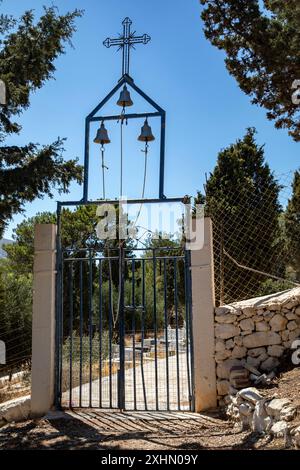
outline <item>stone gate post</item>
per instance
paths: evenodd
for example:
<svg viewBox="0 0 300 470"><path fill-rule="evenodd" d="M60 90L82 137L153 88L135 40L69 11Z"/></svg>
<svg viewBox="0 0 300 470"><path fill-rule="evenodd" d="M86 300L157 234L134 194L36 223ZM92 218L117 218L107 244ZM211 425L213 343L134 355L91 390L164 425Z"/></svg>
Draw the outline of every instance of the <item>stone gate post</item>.
<svg viewBox="0 0 300 470"><path fill-rule="evenodd" d="M32 417L38 417L47 413L53 404L54 400L55 353L55 294L56 230L56 225L52 224L39 224L35 226L34 243L34 267L33 290L32 345L32 373L31 396L31 413Z"/></svg>
<svg viewBox="0 0 300 470"><path fill-rule="evenodd" d="M215 305L214 292L213 256L212 235L212 226L211 219L205 217L204 222L204 245L202 249L191 251L192 302L193 322L194 366L195 394L195 412L217 407L216 372L214 354L215 354L214 325L214 309Z"/></svg>

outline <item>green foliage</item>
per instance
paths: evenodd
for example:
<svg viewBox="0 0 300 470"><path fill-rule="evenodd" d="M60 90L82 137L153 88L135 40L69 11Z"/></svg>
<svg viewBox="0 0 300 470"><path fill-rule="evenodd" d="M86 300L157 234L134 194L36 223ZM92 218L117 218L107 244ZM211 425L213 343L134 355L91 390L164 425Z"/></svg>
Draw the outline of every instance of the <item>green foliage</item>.
<svg viewBox="0 0 300 470"><path fill-rule="evenodd" d="M31 352L31 334L32 300L32 276L24 275L17 275L13 272L9 263L7 260L1 260L0 267L0 339L6 343L6 350L7 354L6 361L6 365L0 369L0 374L2 369L7 369L7 366L12 367L29 359Z"/></svg>
<svg viewBox="0 0 300 470"><path fill-rule="evenodd" d="M219 153L217 164L206 184L206 213L212 218L214 230L214 250L217 299L220 303L226 303L242 298L253 296L257 293L262 277L256 273L240 269L226 256L226 252L240 264L251 268L281 276L284 265L280 263L277 268L277 272L274 272L274 256L278 251L280 243L279 217L281 210L278 200L279 186L264 159L264 152L263 147L259 147L255 140L255 129L248 129L245 136Z"/></svg>
<svg viewBox="0 0 300 470"><path fill-rule="evenodd" d="M289 133L296 141L300 141L300 106L293 103L292 98L292 83L300 77L300 4L299 0L265 0L261 2L257 0L199 0L204 7L202 14L205 34L212 44L226 53L225 61L228 72L235 77L242 91L252 97L252 102L266 109L268 119L275 120L275 128L289 128Z"/></svg>
<svg viewBox="0 0 300 470"><path fill-rule="evenodd" d="M294 270L296 274L297 280L300 281L300 172L296 170L294 177L292 188L292 195L288 203L286 211L284 215L286 235L287 241L287 247L288 259L290 264Z"/></svg>
<svg viewBox="0 0 300 470"><path fill-rule="evenodd" d="M69 41L75 30L75 21L82 13L77 10L62 16L57 14L55 7L44 9L44 13L36 23L33 11L28 11L18 20L5 16L0 16L0 33L2 37L0 44L0 78L5 82L7 91L7 104L0 109L0 142L4 141L7 136L21 131L21 126L15 121L15 117L29 107L31 94L43 86L47 80L52 79L55 71L54 60L65 51L64 44ZM77 158L65 162L62 157L64 139L58 138L55 142L41 147L32 143L22 146L11 146L1 145L0 150L0 237L8 222L14 214L22 211L26 202L30 202L45 195L52 197L54 187L60 192L67 192L69 184L73 179L81 183L82 169L77 163Z"/></svg>

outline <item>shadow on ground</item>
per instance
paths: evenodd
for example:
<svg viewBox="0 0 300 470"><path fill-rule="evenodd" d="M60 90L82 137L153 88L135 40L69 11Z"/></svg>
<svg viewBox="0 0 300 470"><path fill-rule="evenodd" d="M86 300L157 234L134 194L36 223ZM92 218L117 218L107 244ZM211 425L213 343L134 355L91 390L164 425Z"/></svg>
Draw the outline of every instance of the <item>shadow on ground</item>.
<svg viewBox="0 0 300 470"><path fill-rule="evenodd" d="M11 449L15 450L40 449L119 450L123 449L158 450L197 450L208 449L212 450L245 449L261 448L258 444L259 436L249 432L236 431L229 422L207 414L199 415L191 413L134 413L106 412L86 409L82 410L63 412L57 412L39 420L34 420L8 425L0 429L0 449Z"/></svg>

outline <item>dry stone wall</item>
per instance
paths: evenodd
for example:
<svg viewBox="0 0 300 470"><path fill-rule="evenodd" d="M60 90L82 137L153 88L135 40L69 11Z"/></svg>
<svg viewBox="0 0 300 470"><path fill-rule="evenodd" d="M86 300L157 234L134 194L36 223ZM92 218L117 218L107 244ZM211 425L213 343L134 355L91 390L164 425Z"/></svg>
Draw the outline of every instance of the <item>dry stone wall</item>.
<svg viewBox="0 0 300 470"><path fill-rule="evenodd" d="M219 307L215 309L215 353L217 380L217 391L219 399L230 393L230 385L229 378L232 366L248 364L263 372L269 372L276 369L285 350L290 349L292 342L300 336L300 287L277 294L256 298Z"/></svg>

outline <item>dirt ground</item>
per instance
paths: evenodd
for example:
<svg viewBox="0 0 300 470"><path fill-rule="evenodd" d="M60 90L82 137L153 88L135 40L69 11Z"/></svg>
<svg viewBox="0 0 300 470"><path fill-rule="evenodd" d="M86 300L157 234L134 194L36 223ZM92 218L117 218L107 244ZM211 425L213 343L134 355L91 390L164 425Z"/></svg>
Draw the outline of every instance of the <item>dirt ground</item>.
<svg viewBox="0 0 300 470"><path fill-rule="evenodd" d="M39 420L28 420L24 422L6 425L0 429L0 450L7 449L75 449L122 450L126 449L157 450L197 450L206 449L210 450L283 449L284 445L283 439L274 439L263 437L249 431L242 431L225 419L219 411L199 415L194 413L133 412L105 411L86 409L81 409L76 411L56 412L50 413L47 417ZM282 373L270 389L261 390L264 395L290 398L300 406L300 367Z"/></svg>

